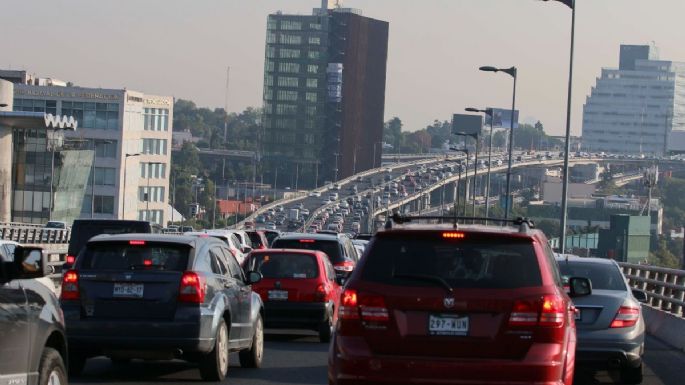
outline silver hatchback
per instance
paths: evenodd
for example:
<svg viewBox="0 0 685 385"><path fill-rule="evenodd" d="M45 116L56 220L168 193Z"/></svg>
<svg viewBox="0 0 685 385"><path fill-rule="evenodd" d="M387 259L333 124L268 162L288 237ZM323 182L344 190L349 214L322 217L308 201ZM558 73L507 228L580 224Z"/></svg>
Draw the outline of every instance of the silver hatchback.
<svg viewBox="0 0 685 385"><path fill-rule="evenodd" d="M557 260L562 278L573 277L588 277L592 284L592 295L572 299L576 307L577 343L576 362L580 365L601 370L619 370L621 382L627 384L640 384L643 376L642 359L644 352L645 326L640 302L646 302L646 293L635 289L630 289L620 267L614 260L599 258L584 258L568 255L558 255Z"/></svg>

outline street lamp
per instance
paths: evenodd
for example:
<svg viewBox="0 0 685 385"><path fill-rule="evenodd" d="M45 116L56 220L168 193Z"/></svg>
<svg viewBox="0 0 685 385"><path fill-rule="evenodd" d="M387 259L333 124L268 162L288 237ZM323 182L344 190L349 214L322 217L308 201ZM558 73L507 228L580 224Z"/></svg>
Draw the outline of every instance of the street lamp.
<svg viewBox="0 0 685 385"><path fill-rule="evenodd" d="M568 196L569 168L570 138L571 106L572 108L572 86L573 74L574 52L575 28L575 0L554 0L560 2L571 8L572 12L570 50L570 59L568 83L567 106L566 122L564 162L564 171L562 187L561 218L560 220L561 234L559 246L559 250L562 255L565 251L565 245L567 214Z"/></svg>
<svg viewBox="0 0 685 385"><path fill-rule="evenodd" d="M465 153L466 157L465 172L465 181L468 181L468 172L469 150L466 148L462 149L456 148L449 148L453 151ZM466 212L467 196L468 190L465 183L464 196L464 206L463 213L465 217ZM455 199L454 205L455 217L455 223L456 221L458 205L458 200L459 199ZM459 176L458 181L461 181L461 165L459 165ZM458 182L455 185L455 191L458 191ZM458 198L458 194L455 194L457 198Z"/></svg>
<svg viewBox="0 0 685 385"><path fill-rule="evenodd" d="M489 202L491 179L491 159L493 138L494 122L493 112L492 108L480 109L470 107L465 109L468 112L472 112L483 113L490 116L490 127L489 140L488 161L487 180L486 184L485 209L485 217L488 218L489 216ZM487 225L487 219L485 223Z"/></svg>
<svg viewBox="0 0 685 385"><path fill-rule="evenodd" d="M510 128L508 150L508 165L506 177L506 190L505 215L505 219L508 219L510 210L510 195L511 197L510 185L513 155L514 124L515 114L516 88L517 76L517 68L513 66L509 68L500 68L489 66L483 66L478 69L485 72L503 72L509 74L513 79L513 88L512 107L510 121Z"/></svg>
<svg viewBox="0 0 685 385"><path fill-rule="evenodd" d="M122 196L122 208L123 212L122 215L122 219L126 219L125 215L126 215L125 211L126 191L126 185L127 165L127 161L129 157L134 157L142 155L140 154L142 153L127 154L129 153L125 154L124 173L123 187Z"/></svg>

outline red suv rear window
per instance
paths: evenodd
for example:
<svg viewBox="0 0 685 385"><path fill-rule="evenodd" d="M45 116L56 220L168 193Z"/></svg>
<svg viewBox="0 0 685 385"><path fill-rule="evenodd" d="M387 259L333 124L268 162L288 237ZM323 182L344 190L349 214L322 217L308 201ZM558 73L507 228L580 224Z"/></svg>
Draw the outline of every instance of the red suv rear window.
<svg viewBox="0 0 685 385"><path fill-rule="evenodd" d="M273 254L253 254L246 263L246 271L258 271L262 274L264 278L283 278L306 279L317 278L319 274L317 261L315 257L311 255L301 254L271 253Z"/></svg>
<svg viewBox="0 0 685 385"><path fill-rule="evenodd" d="M362 279L385 284L401 286L431 286L448 284L451 288L490 288L503 289L538 286L543 284L537 258L532 243L529 239L477 234L467 234L457 237L444 237L442 232L410 233L396 232L380 235L372 244L362 271Z"/></svg>

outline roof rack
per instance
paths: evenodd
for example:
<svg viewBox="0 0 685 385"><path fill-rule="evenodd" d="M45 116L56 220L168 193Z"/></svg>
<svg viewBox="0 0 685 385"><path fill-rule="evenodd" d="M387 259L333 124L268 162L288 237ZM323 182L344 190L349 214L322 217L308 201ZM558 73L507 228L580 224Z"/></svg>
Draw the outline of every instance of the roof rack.
<svg viewBox="0 0 685 385"><path fill-rule="evenodd" d="M510 223L519 227L519 232L523 233L527 233L535 227L534 221L526 217L519 217L511 219L480 217L454 216L405 216L396 212L388 218L385 227L387 229L392 229L393 223L402 224L420 220L439 220L442 222L452 223L455 229L459 226L459 221L472 221L473 224L477 221L488 221L504 223Z"/></svg>

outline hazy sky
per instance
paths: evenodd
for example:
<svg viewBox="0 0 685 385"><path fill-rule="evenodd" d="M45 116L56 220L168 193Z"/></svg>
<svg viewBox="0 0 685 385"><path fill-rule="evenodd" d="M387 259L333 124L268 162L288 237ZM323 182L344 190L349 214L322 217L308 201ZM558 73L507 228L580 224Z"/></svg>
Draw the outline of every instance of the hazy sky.
<svg viewBox="0 0 685 385"><path fill-rule="evenodd" d="M57 78L88 87L126 88L194 100L199 106L220 107L224 105L226 66L231 66L229 111L239 111L248 106L261 106L266 15L279 10L289 13L310 14L318 0L3 0L0 5L0 68L25 69L40 76ZM530 0L346 0L344 6L363 9L363 15L390 21L390 35L385 117L399 116L410 131L422 128L435 119L445 120L466 107L511 107L511 81L508 75L478 72L480 65L517 66L519 70L517 104L524 120L539 119L551 133L562 133L565 123L571 11L561 3ZM582 122L582 106L602 67L617 67L619 43L644 44L655 40L664 59L685 61L685 29L682 22L685 9L684 0L577 0L576 51L572 127L579 134Z"/></svg>

